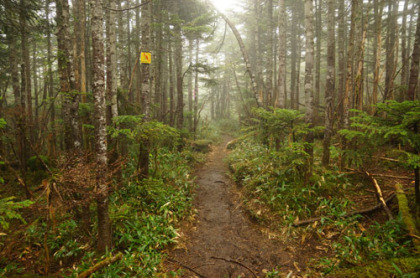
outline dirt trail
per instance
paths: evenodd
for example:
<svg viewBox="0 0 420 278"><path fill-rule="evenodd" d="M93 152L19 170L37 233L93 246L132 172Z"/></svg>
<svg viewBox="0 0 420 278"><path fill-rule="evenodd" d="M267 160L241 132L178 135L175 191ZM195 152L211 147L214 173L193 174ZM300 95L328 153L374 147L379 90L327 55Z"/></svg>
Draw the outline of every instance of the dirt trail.
<svg viewBox="0 0 420 278"><path fill-rule="evenodd" d="M223 143L214 147L208 158L207 163L196 172L198 187L196 193L195 206L198 211L197 220L192 227L183 231L184 235L182 242L172 249L169 255L173 260L169 260L166 264L169 270L179 269L183 265L208 278L219 277L264 277L264 272L272 270L278 266L283 271L291 268L293 262L290 255L280 242L268 239L267 235L262 234L241 210L240 205L233 191L234 185L227 174L228 168L224 160L227 154L225 147L229 137L224 137ZM183 277L198 277L198 275L185 268Z"/></svg>

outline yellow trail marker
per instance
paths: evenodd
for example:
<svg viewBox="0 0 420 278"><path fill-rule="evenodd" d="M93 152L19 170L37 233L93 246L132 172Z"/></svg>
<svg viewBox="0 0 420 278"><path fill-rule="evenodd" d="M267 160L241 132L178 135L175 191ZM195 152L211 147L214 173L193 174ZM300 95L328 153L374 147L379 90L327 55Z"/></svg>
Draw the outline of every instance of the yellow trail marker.
<svg viewBox="0 0 420 278"><path fill-rule="evenodd" d="M149 52L141 52L141 56L140 61L142 64L151 64L152 54Z"/></svg>

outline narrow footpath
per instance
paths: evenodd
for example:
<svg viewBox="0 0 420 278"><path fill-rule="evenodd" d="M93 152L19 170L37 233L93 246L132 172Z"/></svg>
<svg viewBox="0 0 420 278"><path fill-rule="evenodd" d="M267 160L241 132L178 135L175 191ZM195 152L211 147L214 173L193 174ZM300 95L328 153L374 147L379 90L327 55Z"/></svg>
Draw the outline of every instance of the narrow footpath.
<svg viewBox="0 0 420 278"><path fill-rule="evenodd" d="M192 227L187 228L182 231L183 235L179 243L169 253L169 258L165 265L168 270L184 269L182 277L205 277L209 278L226 277L265 277L266 272L278 268L283 273L293 267L293 262L290 254L280 242L269 239L267 235L263 234L241 209L240 203L234 192L234 184L228 176L228 166L224 160L228 152L225 147L230 137L223 137L223 143L214 147L208 158L207 162L196 172L198 186L195 198L195 207L198 211L196 219Z"/></svg>

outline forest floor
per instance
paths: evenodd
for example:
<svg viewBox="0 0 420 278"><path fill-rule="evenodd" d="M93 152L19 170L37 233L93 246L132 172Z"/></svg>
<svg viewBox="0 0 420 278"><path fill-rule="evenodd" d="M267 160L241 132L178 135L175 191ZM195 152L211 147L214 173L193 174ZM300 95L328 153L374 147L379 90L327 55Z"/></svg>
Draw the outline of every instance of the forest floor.
<svg viewBox="0 0 420 278"><path fill-rule="evenodd" d="M195 195L195 206L197 213L194 221L185 224L181 229L178 243L169 252L169 256L165 264L167 272L182 269L182 277L261 277L265 277L267 273L277 269L282 273L295 272L305 265L307 259L313 257L315 246L311 246L311 243L306 243L305 248L293 247L285 244L283 240L270 239L269 233L262 231L262 227L252 221L242 208L239 196L240 192L228 174L228 166L224 159L229 152L225 147L230 138L224 135L222 143L214 147L208 157L207 162L197 170L196 177L197 189Z"/></svg>

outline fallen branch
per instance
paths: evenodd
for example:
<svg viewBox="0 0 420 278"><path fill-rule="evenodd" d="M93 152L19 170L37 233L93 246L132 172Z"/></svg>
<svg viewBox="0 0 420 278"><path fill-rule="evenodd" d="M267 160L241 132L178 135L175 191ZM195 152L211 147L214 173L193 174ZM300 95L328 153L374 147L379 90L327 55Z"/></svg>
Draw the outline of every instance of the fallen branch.
<svg viewBox="0 0 420 278"><path fill-rule="evenodd" d="M400 179L409 180L414 180L414 177L400 176L387 175L383 174L376 174L372 173L371 175L373 176L377 176L381 177L390 178Z"/></svg>
<svg viewBox="0 0 420 278"><path fill-rule="evenodd" d="M122 254L120 251L118 254L113 257L109 257L97 263L93 266L87 270L78 275L78 278L86 278L100 269L122 258Z"/></svg>
<svg viewBox="0 0 420 278"><path fill-rule="evenodd" d="M341 216L341 218L346 218L359 214L364 215L362 214L367 214L375 211L381 208L382 206L382 204L378 204L374 206L366 209L351 212L344 214L346 215ZM306 225L314 222L319 221L323 218L325 218L325 216L321 217L317 217L299 221L295 221L292 225L296 227ZM393 193L384 201L387 203L389 203L396 195L397 194Z"/></svg>
<svg viewBox="0 0 420 278"><path fill-rule="evenodd" d="M413 238L413 242L416 249L420 252L420 241L418 236L417 236L419 233L416 227L415 221L414 220L410 212L408 204L408 201L404 192L401 187L401 185L397 183L395 186L397 198L398 200L399 210L402 216L403 221L408 231L410 236Z"/></svg>
<svg viewBox="0 0 420 278"><path fill-rule="evenodd" d="M364 172L371 180L376 190L376 194L378 198L389 218L389 219L393 219L392 213L388 207L383 197L382 191L377 181L369 172L365 171Z"/></svg>
<svg viewBox="0 0 420 278"><path fill-rule="evenodd" d="M177 264L183 268L184 268L190 271L195 274L200 278L207 278L196 271L192 268L172 258L168 257L167 259L171 262Z"/></svg>
<svg viewBox="0 0 420 278"><path fill-rule="evenodd" d="M210 258L217 260L224 260L222 261L233 263L241 266L245 268L252 273L255 278L259 278L258 277L252 269L251 269L247 266L237 261L230 259L223 258L219 257L215 257L213 256Z"/></svg>

